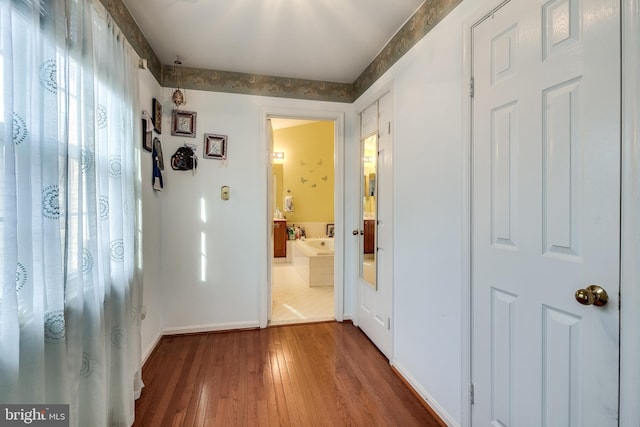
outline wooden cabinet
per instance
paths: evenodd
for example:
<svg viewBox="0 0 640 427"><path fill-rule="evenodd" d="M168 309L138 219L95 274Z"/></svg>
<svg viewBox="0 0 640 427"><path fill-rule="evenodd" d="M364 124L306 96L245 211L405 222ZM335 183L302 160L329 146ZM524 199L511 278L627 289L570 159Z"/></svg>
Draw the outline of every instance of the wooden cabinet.
<svg viewBox="0 0 640 427"><path fill-rule="evenodd" d="M364 220L364 251L363 249L364 254L370 254L374 253L375 249L375 231L376 227L375 226L376 220L370 219L366 219L368 220Z"/></svg>
<svg viewBox="0 0 640 427"><path fill-rule="evenodd" d="M288 236L287 235L287 227L286 220L274 220L274 231L273 235L274 245L274 258L279 258L286 257L286 244Z"/></svg>

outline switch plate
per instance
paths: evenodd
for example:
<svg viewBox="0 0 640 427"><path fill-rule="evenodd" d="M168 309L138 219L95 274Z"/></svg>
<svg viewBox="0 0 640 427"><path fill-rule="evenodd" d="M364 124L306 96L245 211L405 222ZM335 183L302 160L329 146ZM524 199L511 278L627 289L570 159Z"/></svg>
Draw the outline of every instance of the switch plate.
<svg viewBox="0 0 640 427"><path fill-rule="evenodd" d="M227 201L225 200L229 200L229 194L230 190L229 186L222 186L221 189L221 199Z"/></svg>

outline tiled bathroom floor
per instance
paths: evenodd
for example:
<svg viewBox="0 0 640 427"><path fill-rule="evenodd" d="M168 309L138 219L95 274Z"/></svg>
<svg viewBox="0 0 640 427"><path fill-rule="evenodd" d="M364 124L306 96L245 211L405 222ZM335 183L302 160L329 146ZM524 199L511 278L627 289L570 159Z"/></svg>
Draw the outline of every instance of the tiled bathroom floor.
<svg viewBox="0 0 640 427"><path fill-rule="evenodd" d="M295 269L291 263L274 263L272 273L272 318L270 324L275 325L330 320L334 319L334 287L309 287Z"/></svg>

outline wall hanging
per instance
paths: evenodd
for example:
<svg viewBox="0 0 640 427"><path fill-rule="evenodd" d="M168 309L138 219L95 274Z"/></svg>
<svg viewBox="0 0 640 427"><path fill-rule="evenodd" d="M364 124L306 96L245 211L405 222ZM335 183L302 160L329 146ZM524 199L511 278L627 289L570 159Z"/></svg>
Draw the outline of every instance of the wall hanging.
<svg viewBox="0 0 640 427"><path fill-rule="evenodd" d="M330 223L326 225L326 236L329 237L333 238L334 237L335 229L335 225L332 223Z"/></svg>
<svg viewBox="0 0 640 427"><path fill-rule="evenodd" d="M180 70L182 63L177 56L174 62L174 74L176 86L172 94L172 102L176 105L176 109L179 109L181 106L186 104L186 90L181 89L180 78L180 74L181 74Z"/></svg>
<svg viewBox="0 0 640 427"><path fill-rule="evenodd" d="M227 145L227 135L208 134L204 134L204 150L203 157L208 158L212 158L222 160L226 159Z"/></svg>
<svg viewBox="0 0 640 427"><path fill-rule="evenodd" d="M293 200L293 196L291 195L291 191L292 190L288 189L284 201L284 211L287 212L293 212L294 207Z"/></svg>
<svg viewBox="0 0 640 427"><path fill-rule="evenodd" d="M186 145L185 146L179 147L176 152L172 155L171 159L171 163L172 169L177 170L195 170L197 167L197 157L192 148Z"/></svg>
<svg viewBox="0 0 640 427"><path fill-rule="evenodd" d="M157 137L153 139L153 150L154 150L156 157L157 155L158 166L160 170L164 170L164 164L162 147L160 138L157 138Z"/></svg>
<svg viewBox="0 0 640 427"><path fill-rule="evenodd" d="M152 181L153 189L156 191L162 191L163 187L164 187L162 174L161 171L163 168L163 164L161 168L162 154L159 138L155 138L153 147L152 156L152 170L153 174ZM157 151L159 147L160 151Z"/></svg>
<svg viewBox="0 0 640 427"><path fill-rule="evenodd" d="M186 136L195 138L196 134L196 119L197 113L188 111L176 110L172 110L172 125L171 134L177 136Z"/></svg>
<svg viewBox="0 0 640 427"><path fill-rule="evenodd" d="M160 134L162 133L161 129L162 121L162 105L155 97L153 100L152 110L153 114L152 120L153 118L153 124L157 133Z"/></svg>
<svg viewBox="0 0 640 427"><path fill-rule="evenodd" d="M142 145L144 149L150 152L152 151L152 131L153 127L152 126L148 128L147 121L144 117L142 120Z"/></svg>

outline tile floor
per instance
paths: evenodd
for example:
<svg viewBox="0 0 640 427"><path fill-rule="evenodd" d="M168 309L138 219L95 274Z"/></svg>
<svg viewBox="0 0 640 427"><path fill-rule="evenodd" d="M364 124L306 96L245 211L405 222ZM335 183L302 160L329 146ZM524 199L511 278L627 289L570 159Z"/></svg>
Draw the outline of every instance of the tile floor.
<svg viewBox="0 0 640 427"><path fill-rule="evenodd" d="M274 263L272 273L272 314L271 325L277 325L330 320L334 319L334 287L309 287L304 280L296 271L292 263Z"/></svg>

